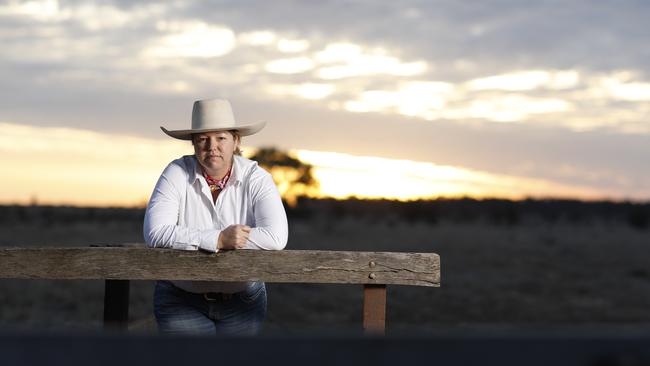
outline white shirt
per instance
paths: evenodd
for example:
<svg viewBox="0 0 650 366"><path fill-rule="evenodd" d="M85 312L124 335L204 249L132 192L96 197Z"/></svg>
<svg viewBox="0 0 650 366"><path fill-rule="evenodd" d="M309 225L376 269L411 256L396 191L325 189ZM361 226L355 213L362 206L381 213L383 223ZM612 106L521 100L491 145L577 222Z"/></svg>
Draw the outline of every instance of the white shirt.
<svg viewBox="0 0 650 366"><path fill-rule="evenodd" d="M209 187L203 176L197 160L193 155L188 155L171 162L162 173L155 187L145 213L144 228L144 238L149 247L171 248L185 250L204 250L217 253L217 240L221 231L233 224L244 224L252 227L245 249L281 250L285 247L288 237L288 227L286 215L279 193L270 175L255 162L237 155L233 156L233 165L231 175L226 185L214 203ZM248 283L191 281L171 281L177 286L191 292L234 292L244 290Z"/></svg>

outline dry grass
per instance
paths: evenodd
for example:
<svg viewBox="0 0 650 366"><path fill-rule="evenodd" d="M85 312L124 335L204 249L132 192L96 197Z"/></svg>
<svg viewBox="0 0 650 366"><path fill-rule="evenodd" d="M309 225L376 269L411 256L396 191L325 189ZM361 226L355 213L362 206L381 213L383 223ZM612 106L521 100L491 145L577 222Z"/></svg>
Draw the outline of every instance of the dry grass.
<svg viewBox="0 0 650 366"><path fill-rule="evenodd" d="M471 223L440 221L435 224L372 219L347 216L335 220L330 216L313 216L308 219L290 221L290 249L436 252L442 257L442 287L438 289L400 286L388 287L388 328L396 332L428 332L447 328L480 327L634 325L650 325L650 230L634 228L623 223L599 221L572 223L561 220L547 222L538 219L522 220L514 225L495 225L478 220ZM103 285L100 281L0 280L0 329L69 329L88 330L101 329ZM360 286L332 285L269 284L269 311L266 330L270 333L287 333L341 331L358 331L361 323L362 290ZM141 221L123 220L104 222L94 220L52 225L45 222L3 223L0 227L0 245L25 246L40 245L85 245L101 243L141 242ZM131 299L131 322L135 331L153 331L151 300L153 284L147 281L132 282Z"/></svg>

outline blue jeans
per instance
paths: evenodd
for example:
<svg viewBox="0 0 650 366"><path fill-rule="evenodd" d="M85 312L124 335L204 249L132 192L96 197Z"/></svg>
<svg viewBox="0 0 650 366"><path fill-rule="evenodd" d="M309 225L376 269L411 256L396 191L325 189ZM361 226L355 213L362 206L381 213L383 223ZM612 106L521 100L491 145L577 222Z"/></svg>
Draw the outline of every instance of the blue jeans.
<svg viewBox="0 0 650 366"><path fill-rule="evenodd" d="M267 303L265 286L263 282L257 282L244 291L235 293L230 297L208 300L201 294L191 293L174 286L170 281L157 281L154 294L154 312L160 334L191 335L206 335L251 336L259 333L266 314L266 307Z"/></svg>

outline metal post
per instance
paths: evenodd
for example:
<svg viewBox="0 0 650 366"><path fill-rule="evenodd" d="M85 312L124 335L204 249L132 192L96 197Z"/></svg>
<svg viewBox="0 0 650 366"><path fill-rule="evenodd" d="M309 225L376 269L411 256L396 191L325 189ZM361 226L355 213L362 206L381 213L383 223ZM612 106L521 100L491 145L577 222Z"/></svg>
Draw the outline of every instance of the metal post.
<svg viewBox="0 0 650 366"><path fill-rule="evenodd" d="M365 284L364 289L363 318L363 325L364 333L376 335L385 335L386 303L386 285Z"/></svg>
<svg viewBox="0 0 650 366"><path fill-rule="evenodd" d="M130 282L129 280L105 280L105 286L104 309L104 329L111 330L125 331L128 330L128 322Z"/></svg>

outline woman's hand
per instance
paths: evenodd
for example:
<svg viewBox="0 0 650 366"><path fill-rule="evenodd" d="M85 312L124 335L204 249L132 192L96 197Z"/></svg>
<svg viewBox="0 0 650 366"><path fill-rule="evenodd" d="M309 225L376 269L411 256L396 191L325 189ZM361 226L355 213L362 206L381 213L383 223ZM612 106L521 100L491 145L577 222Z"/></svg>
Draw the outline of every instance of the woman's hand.
<svg viewBox="0 0 650 366"><path fill-rule="evenodd" d="M248 238L251 229L249 226L236 224L229 226L224 230L220 234L218 238L217 248L226 250L233 249L240 249L244 247Z"/></svg>

